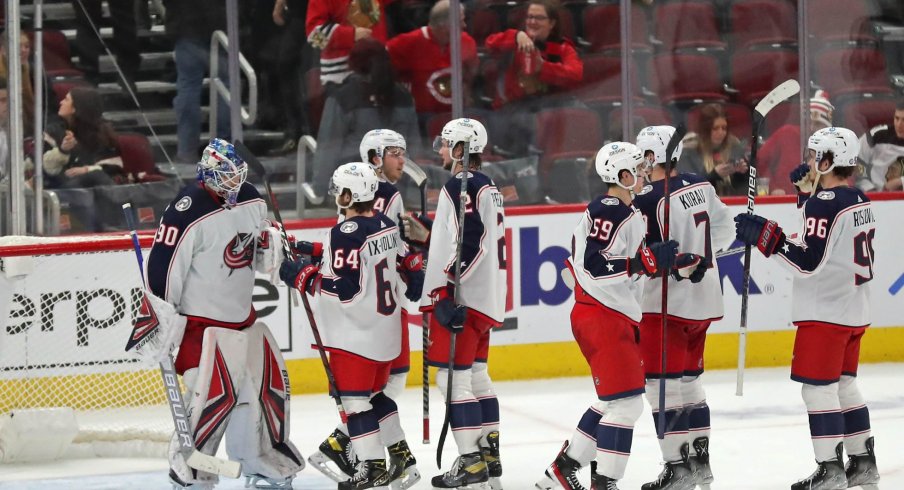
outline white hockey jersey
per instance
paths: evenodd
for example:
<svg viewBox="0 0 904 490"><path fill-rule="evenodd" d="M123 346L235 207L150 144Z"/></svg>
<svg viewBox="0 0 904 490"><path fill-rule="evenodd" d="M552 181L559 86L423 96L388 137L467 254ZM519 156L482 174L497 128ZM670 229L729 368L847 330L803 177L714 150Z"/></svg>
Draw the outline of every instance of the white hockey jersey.
<svg viewBox="0 0 904 490"><path fill-rule="evenodd" d="M630 276L628 269L629 260L635 256L642 245L646 232L643 216L634 206L625 205L620 199L610 196L600 196L590 202L573 234L571 256L566 260L575 277L577 285L575 292L576 296L585 293L605 307L618 313L639 324L642 316L639 302L643 284L642 275Z"/></svg>
<svg viewBox="0 0 904 490"><path fill-rule="evenodd" d="M470 171L467 180L467 201L465 211L464 236L461 253L461 304L499 324L504 321L507 290L506 273L507 268L503 198L492 179L480 172ZM459 225L458 221L461 183L461 173L450 179L442 189L431 234L427 269L420 310L428 310L432 308L430 292L454 281Z"/></svg>
<svg viewBox="0 0 904 490"><path fill-rule="evenodd" d="M733 214L717 195L714 188L705 178L692 174L680 174L670 179L670 223L669 238L679 242L679 253L691 253L708 258L712 265L701 281L695 284L688 280L677 281L669 275L668 316L693 321L718 320L724 315L724 306L718 266L713 252L728 248L735 238ZM664 179L644 187L640 194L635 197L634 204L643 214L647 224L646 246L662 241L664 217ZM658 275L645 281L642 305L643 313L661 313L662 299L661 293L662 279Z"/></svg>
<svg viewBox="0 0 904 490"><path fill-rule="evenodd" d="M252 324L256 317L252 303L255 276L254 265L255 249L267 211L266 203L251 184L245 183L240 190L236 206L231 209L222 208L222 200L200 184L192 184L182 189L164 213L148 258L146 272L148 286L155 295L174 305L180 314L209 325L235 328Z"/></svg>
<svg viewBox="0 0 904 490"><path fill-rule="evenodd" d="M324 244L322 278L314 306L316 319L325 348L345 351L375 361L390 361L399 355L401 348L401 308L399 294L401 280L397 271L398 261L404 252L397 225L383 214L375 213L373 217L355 216L333 227L330 231L328 241Z"/></svg>
<svg viewBox="0 0 904 490"><path fill-rule="evenodd" d="M869 199L859 189L843 186L816 192L803 206L803 228L796 240L786 239L786 243L772 257L793 274L792 302L792 320L795 324L819 322L852 327L868 326L870 322L870 299L869 282L873 276L874 255L872 242L876 231L876 218Z"/></svg>

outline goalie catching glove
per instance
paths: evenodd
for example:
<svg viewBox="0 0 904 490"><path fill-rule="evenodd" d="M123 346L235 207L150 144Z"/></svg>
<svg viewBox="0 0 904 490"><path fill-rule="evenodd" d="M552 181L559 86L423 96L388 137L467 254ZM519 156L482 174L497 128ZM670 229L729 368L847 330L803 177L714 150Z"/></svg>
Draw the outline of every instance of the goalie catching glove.
<svg viewBox="0 0 904 490"><path fill-rule="evenodd" d="M433 300L433 314L439 324L448 330L452 333L460 333L466 320L467 310L465 306L454 303L454 288L450 283L445 286L436 289L429 294Z"/></svg>
<svg viewBox="0 0 904 490"><path fill-rule="evenodd" d="M304 257L300 257L294 261L286 259L280 268L280 278L289 286L298 290L313 295L320 277L320 267L312 263L310 259Z"/></svg>
<svg viewBox="0 0 904 490"><path fill-rule="evenodd" d="M655 243L649 247L642 247L634 258L629 259L628 268L629 275L640 274L644 274L648 276L653 276L663 269L668 270L672 269L675 264L678 248L678 242L674 240L670 240L667 242L661 242Z"/></svg>
<svg viewBox="0 0 904 490"><path fill-rule="evenodd" d="M429 247L430 234L432 229L433 221L425 215L417 213L411 213L403 215L398 215L401 225L400 230L401 238L407 243L424 248Z"/></svg>
<svg viewBox="0 0 904 490"><path fill-rule="evenodd" d="M765 257L771 256L785 241L785 236L781 228L776 222L754 214L740 214L735 217L737 239L747 245L756 246Z"/></svg>

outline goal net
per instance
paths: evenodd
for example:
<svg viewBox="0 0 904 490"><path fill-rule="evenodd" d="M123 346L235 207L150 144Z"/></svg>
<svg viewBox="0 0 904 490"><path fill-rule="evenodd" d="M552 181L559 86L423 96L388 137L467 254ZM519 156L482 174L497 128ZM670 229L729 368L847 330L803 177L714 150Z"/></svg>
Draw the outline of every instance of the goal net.
<svg viewBox="0 0 904 490"><path fill-rule="evenodd" d="M76 422L78 432L59 457L104 456L165 456L172 426L159 371L124 350L140 305L143 288L131 241L127 236L56 238L14 237L0 238L0 347L0 461L13 459L10 449L9 433L13 421L26 419L25 413L41 413L26 431L39 431L46 418L46 428L53 428L62 414ZM150 247L151 237L142 238L142 247ZM27 439L29 434L19 434L20 439Z"/></svg>

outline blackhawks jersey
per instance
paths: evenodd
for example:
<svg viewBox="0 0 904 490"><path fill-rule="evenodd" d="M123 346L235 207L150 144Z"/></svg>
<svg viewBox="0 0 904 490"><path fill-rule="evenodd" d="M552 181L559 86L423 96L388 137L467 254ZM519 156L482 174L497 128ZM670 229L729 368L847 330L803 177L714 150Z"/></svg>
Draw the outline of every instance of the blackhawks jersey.
<svg viewBox="0 0 904 490"><path fill-rule="evenodd" d="M461 285L460 304L498 324L504 320L507 289L506 274L507 270L503 197L490 177L477 171L470 171L467 178L467 200L465 204L464 235L461 251ZM421 310L430 310L432 306L429 292L454 282L459 228L461 173L448 180L441 191L430 238L429 256L421 305Z"/></svg>
<svg viewBox="0 0 904 490"><path fill-rule="evenodd" d="M718 320L723 316L724 307L718 266L713 253L728 247L735 238L733 213L717 196L714 188L705 178L692 174L681 174L670 179L670 220L669 238L679 243L679 253L691 253L707 258L712 265L701 281L695 284L688 280L677 281L670 274L668 309L669 316L695 321ZM664 180L660 180L644 187L634 202L644 216L647 226L646 246L662 241L664 217ZM661 276L657 275L645 281L642 308L644 313L661 313L662 298L660 293L662 287Z"/></svg>
<svg viewBox="0 0 904 490"><path fill-rule="evenodd" d="M579 301L586 295L606 308L624 316L633 323L640 323L642 315L639 300L641 292L642 276L631 277L628 271L629 260L635 256L643 243L646 229L641 213L633 206L625 205L620 199L610 196L600 196L590 202L573 234L571 255L566 261L576 280L575 294Z"/></svg>
<svg viewBox="0 0 904 490"><path fill-rule="evenodd" d="M322 273L315 311L317 323L320 327L323 343L326 348L344 351L375 361L389 361L399 356L401 343L401 306L398 292L400 280L397 270L398 260L404 253L397 225L383 214L375 213L372 217L356 216L346 220L330 229L328 242L324 244Z"/></svg>
<svg viewBox="0 0 904 490"><path fill-rule="evenodd" d="M241 186L236 206L230 209L223 208L221 199L201 184L192 184L182 189L164 213L148 258L146 271L148 288L157 296L174 305L179 313L204 324L235 328L250 325L256 317L252 304L255 274L253 267L258 240L267 212L266 204L252 184L246 183Z"/></svg>
<svg viewBox="0 0 904 490"><path fill-rule="evenodd" d="M870 299L869 282L873 276L874 253L872 245L876 230L876 219L869 199L859 189L843 186L817 191L803 206L803 228L796 239L786 239L785 244L772 256L793 275L793 297L792 320L796 325L817 322L853 327L867 326L870 322Z"/></svg>

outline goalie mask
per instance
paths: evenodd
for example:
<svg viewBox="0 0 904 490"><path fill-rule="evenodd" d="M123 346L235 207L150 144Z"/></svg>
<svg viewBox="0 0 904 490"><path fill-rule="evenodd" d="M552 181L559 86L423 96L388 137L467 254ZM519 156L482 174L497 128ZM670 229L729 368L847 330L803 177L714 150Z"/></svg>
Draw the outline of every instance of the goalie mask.
<svg viewBox="0 0 904 490"><path fill-rule="evenodd" d="M636 145L645 155L647 151L653 152L652 161L646 159L646 169L651 170L655 165L667 163L668 157L666 154L666 149L671 138L676 130L673 126L662 125L660 126L649 126L642 129L638 134L636 141ZM679 142L672 156L675 160L680 159L683 149L683 144Z"/></svg>
<svg viewBox="0 0 904 490"><path fill-rule="evenodd" d="M203 151L198 167L198 180L225 200L224 206L230 208L236 205L239 191L247 176L247 164L237 154L233 145L227 141L219 138L213 138Z"/></svg>
<svg viewBox="0 0 904 490"><path fill-rule="evenodd" d="M387 129L377 129L368 132L363 138L359 147L359 152L362 162L370 163L369 153L372 149L375 153L375 156L380 158L380 162L373 164L378 168L382 166L385 152L391 148L398 148L402 150L402 157L407 149L406 141L403 136L397 132Z"/></svg>
<svg viewBox="0 0 904 490"><path fill-rule="evenodd" d="M375 197L379 180L374 168L370 164L359 162L343 164L335 170L330 182L329 193L334 196L338 209L346 209L355 203L372 201ZM350 191L351 199L345 206L340 202L340 198L345 190Z"/></svg>
<svg viewBox="0 0 904 490"><path fill-rule="evenodd" d="M630 143L622 142L616 142L605 145L598 151L595 161L595 168L602 181L609 184L615 184L627 190L633 190L637 183L638 168L644 164L643 152L636 146ZM628 171L634 178L633 182L627 186L623 185L620 181L620 175L622 171Z"/></svg>
<svg viewBox="0 0 904 490"><path fill-rule="evenodd" d="M829 127L815 132L808 140L807 149L815 152L816 170L819 174L826 174L836 167L849 167L856 166L858 162L858 156L860 148L859 141L855 133L849 129L837 127ZM825 171L819 170L819 164L829 151L832 155L832 163Z"/></svg>
<svg viewBox="0 0 904 490"><path fill-rule="evenodd" d="M443 128L440 135L434 139L433 148L438 154L443 146L444 141L447 145L454 163L462 160L454 158L453 151L456 145L463 142L468 142L468 154L481 154L487 143L487 133L485 128L482 123L474 119L464 118L459 118L448 122Z"/></svg>

